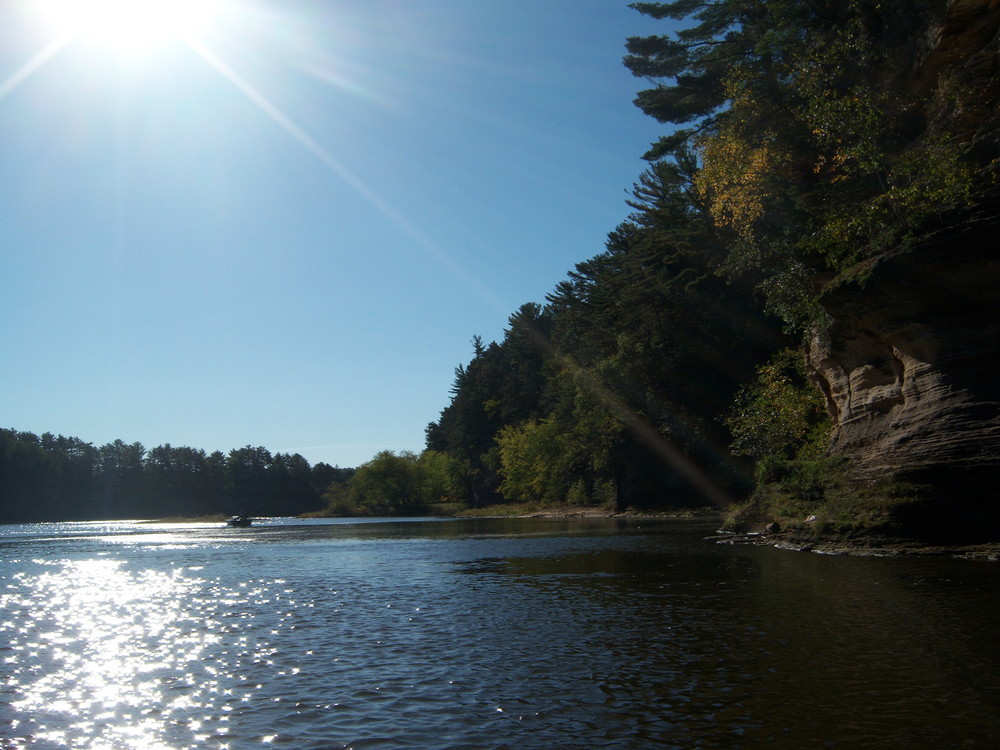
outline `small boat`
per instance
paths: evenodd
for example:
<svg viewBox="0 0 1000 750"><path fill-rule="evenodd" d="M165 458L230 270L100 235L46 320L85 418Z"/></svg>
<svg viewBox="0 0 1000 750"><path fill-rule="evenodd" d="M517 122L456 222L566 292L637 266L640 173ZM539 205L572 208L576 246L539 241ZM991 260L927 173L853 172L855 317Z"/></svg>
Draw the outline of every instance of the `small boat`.
<svg viewBox="0 0 1000 750"><path fill-rule="evenodd" d="M254 519L245 513L243 513L233 516L226 521L228 527L250 527Z"/></svg>

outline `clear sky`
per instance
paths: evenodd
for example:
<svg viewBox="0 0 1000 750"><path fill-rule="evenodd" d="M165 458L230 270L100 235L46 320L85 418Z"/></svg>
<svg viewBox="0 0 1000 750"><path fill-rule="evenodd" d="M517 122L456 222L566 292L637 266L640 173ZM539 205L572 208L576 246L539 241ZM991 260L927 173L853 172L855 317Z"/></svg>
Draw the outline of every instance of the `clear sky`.
<svg viewBox="0 0 1000 750"><path fill-rule="evenodd" d="M640 157L664 129L630 103L645 83L621 65L626 37L665 31L620 0L222 0L196 0L192 8L214 7L213 17L179 17L184 0L166 0L171 13L155 18L133 15L116 0L72 0L87 13L73 17L66 0L4 0L0 5L0 352L0 427L68 435L99 445L115 440L223 450L255 445L341 466L357 466L382 449L421 451L426 425L447 405L455 367L471 359L473 335L497 341L513 312L524 302L540 302L576 263L602 251L607 233L628 216L627 191L646 165Z"/></svg>

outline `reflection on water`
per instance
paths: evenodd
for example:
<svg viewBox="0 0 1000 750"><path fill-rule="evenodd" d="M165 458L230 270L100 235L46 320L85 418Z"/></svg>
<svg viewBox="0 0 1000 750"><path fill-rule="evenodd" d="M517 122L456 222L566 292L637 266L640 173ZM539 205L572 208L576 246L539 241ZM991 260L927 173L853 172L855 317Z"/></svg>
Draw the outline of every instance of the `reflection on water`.
<svg viewBox="0 0 1000 750"><path fill-rule="evenodd" d="M1000 742L1000 566L959 561L832 558L766 549L719 546L703 541L711 526L690 522L534 519L530 521L272 522L246 530L203 525L64 524L0 527L0 656L4 666L0 700L0 749L233 748L801 748L996 747Z"/></svg>

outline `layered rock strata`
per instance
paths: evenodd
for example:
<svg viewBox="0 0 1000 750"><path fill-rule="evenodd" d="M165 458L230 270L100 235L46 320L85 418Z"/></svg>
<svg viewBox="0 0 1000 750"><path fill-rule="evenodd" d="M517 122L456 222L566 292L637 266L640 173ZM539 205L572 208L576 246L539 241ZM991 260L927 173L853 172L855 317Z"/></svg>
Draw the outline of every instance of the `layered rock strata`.
<svg viewBox="0 0 1000 750"><path fill-rule="evenodd" d="M828 408L835 425L831 443L833 452L848 457L857 477L871 479L889 476L932 480L992 473L1000 480L1000 255L997 251L998 225L990 223L953 232L913 251L884 258L874 264L864 279L838 287L822 299L834 322L812 340L809 361L815 381L826 394Z"/></svg>

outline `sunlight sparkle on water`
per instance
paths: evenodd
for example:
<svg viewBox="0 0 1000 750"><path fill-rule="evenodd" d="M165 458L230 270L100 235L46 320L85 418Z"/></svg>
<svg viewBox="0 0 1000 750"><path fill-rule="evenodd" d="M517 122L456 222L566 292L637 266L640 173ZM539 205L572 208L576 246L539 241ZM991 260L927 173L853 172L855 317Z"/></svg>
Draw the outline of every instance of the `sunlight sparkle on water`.
<svg viewBox="0 0 1000 750"><path fill-rule="evenodd" d="M0 600L5 610L28 611L36 628L18 631L24 637L12 639L14 656L7 658L9 672L19 685L19 698L11 705L26 714L78 717L71 725L77 747L165 747L158 738L162 723L151 707L163 706L163 682L183 664L201 659L204 651L217 637L196 626L185 613L182 602L200 582L171 572L151 571L127 572L117 560L91 560L63 563L57 571L44 571L33 583L33 595L4 594ZM204 708L196 693L166 705L167 710L182 715ZM66 730L48 730L42 725L39 735L52 742L63 742ZM77 744L88 735L95 745ZM197 717L191 725L201 726Z"/></svg>

